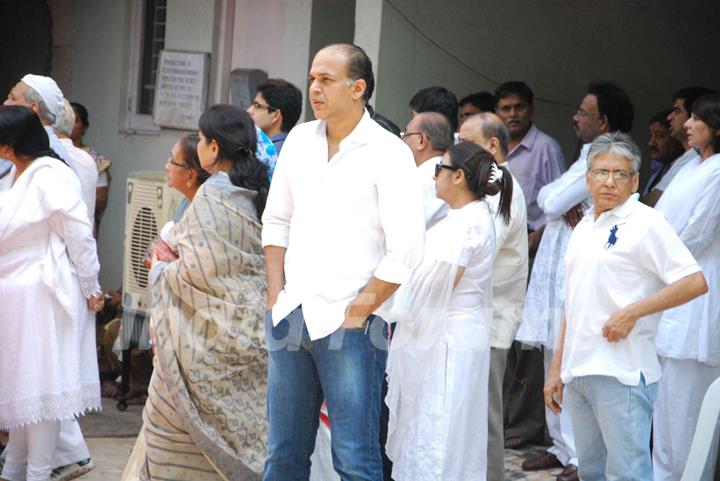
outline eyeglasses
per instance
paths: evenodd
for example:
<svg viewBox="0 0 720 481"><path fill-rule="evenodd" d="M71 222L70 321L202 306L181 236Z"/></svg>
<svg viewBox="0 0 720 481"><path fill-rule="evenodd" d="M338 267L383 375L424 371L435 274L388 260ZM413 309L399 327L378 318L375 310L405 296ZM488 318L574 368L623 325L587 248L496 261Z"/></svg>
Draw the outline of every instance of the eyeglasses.
<svg viewBox="0 0 720 481"><path fill-rule="evenodd" d="M403 132L401 135L401 139L404 140L408 137L415 135L421 135L419 136L426 135L421 132Z"/></svg>
<svg viewBox="0 0 720 481"><path fill-rule="evenodd" d="M603 115L599 112L588 112L581 108L578 108L577 112L576 110L576 115L582 117L586 117L592 115Z"/></svg>
<svg viewBox="0 0 720 481"><path fill-rule="evenodd" d="M256 101L252 101L249 106L256 110L267 110L269 114L270 113L271 113L278 109L269 105L265 105L260 103Z"/></svg>
<svg viewBox="0 0 720 481"><path fill-rule="evenodd" d="M611 175L615 182L620 183L628 183L635 174L624 170L610 171L603 169L596 169L590 171L590 176L593 181L598 182L605 182Z"/></svg>
<svg viewBox="0 0 720 481"><path fill-rule="evenodd" d="M192 167L184 164L179 163L175 161L174 161L172 157L170 157L167 159L167 163L172 165L178 167L186 169L192 169Z"/></svg>
<svg viewBox="0 0 720 481"><path fill-rule="evenodd" d="M460 167L458 167L447 165L441 163L437 163L435 166L435 177L437 177L440 173L442 169L446 169L448 170L455 171L460 170Z"/></svg>

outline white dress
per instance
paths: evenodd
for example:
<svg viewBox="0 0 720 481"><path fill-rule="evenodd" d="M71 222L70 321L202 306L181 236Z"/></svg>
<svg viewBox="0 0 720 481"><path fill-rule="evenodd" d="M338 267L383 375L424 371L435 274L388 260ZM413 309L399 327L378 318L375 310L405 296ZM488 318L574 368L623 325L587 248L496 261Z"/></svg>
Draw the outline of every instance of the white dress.
<svg viewBox="0 0 720 481"><path fill-rule="evenodd" d="M87 308L86 299L99 291L97 276L99 269L95 245L85 206L81 200L78 180L69 168L56 159L44 157L35 160L8 190L0 193L0 329L0 429L8 431L30 423L47 420L68 420L89 410L101 408L97 362L82 362L82 359L95 359L94 317Z"/></svg>
<svg viewBox="0 0 720 481"><path fill-rule="evenodd" d="M450 210L448 215L427 232L425 254L422 264L414 271L409 282L401 287L393 300L393 307L388 319L398 320L388 357L388 394L386 399L390 412L386 451L394 464L392 475L396 481L437 480L449 481L482 480L486 479L487 431L487 392L489 368L489 323L492 316L491 272L495 254L495 231L489 207L485 201L477 201L456 210ZM458 266L466 268L457 285L452 288Z"/></svg>
<svg viewBox="0 0 720 481"><path fill-rule="evenodd" d="M708 293L680 306L665 311L659 324L656 340L659 356L679 359L691 359L715 366L720 366L720 153L700 162L700 157L693 158L676 176L656 205L656 209L662 212L696 259L706 278L709 289Z"/></svg>

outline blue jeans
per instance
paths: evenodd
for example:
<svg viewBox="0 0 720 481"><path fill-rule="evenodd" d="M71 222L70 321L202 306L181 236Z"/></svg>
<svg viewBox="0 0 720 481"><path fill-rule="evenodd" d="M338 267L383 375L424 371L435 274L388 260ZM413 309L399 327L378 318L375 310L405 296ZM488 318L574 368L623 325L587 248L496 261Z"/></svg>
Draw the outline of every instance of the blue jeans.
<svg viewBox="0 0 720 481"><path fill-rule="evenodd" d="M383 477L379 440L379 423L382 382L384 378L387 355L387 329L383 320L371 315L365 327L358 329L339 329L330 336L312 341L309 337L301 308L297 308L274 328L268 313L265 323L266 338L269 354L269 366L267 400L269 424L268 455L265 465L263 481L289 481L308 480L310 473L310 457L314 450L321 404L325 398L332 433L331 438L332 455L334 468L343 481L382 481Z"/></svg>
<svg viewBox="0 0 720 481"><path fill-rule="evenodd" d="M586 481L625 481L634 480L653 481L650 442L653 407L657 391L657 383L646 386L643 375L638 386L630 386L622 384L613 377L592 375L575 378L565 386L564 405L570 412L575 440L580 480Z"/></svg>

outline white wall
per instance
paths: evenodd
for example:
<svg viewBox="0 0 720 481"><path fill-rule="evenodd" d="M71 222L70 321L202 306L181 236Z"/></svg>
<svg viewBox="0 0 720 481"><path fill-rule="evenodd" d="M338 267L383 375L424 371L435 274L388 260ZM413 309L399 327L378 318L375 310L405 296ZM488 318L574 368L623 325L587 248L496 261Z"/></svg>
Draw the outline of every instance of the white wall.
<svg viewBox="0 0 720 481"><path fill-rule="evenodd" d="M559 2L555 0L479 0L473 1L389 0L384 3L380 50L377 110L403 126L409 120L408 101L418 89L432 85L444 85L461 97L478 90L493 90L499 81L524 80L533 88L536 96L557 101L563 105L536 100L536 124L561 141L567 156L574 153L576 141L570 119L580 101L588 81L595 79L615 80L630 94L636 108L634 137L644 146L647 138L647 120L657 111L671 106L671 94L681 87L694 84L720 87L720 65L716 60L717 30L716 19L720 17L720 2L707 0L608 0L601 2ZM466 66L453 59L417 32L397 10L434 41L460 59Z"/></svg>
<svg viewBox="0 0 720 481"><path fill-rule="evenodd" d="M272 78L282 78L296 85L303 93L304 98L306 92L310 38L310 28L312 8L312 0L237 0L235 11L235 26L233 36L232 69L241 68L255 68L263 70Z"/></svg>
<svg viewBox="0 0 720 481"><path fill-rule="evenodd" d="M112 182L108 207L101 225L99 248L102 268L101 281L105 289L116 288L121 284L124 225L124 200L126 179L129 172L141 170L162 170L172 146L185 131L162 129L158 135L126 134L121 131L121 109L125 107L127 99L124 83L128 66L127 61L128 55L130 15L129 1L107 0L77 0L74 21L71 88L68 97L85 105L89 112L90 125L85 141L112 160ZM215 0L169 0L165 49L212 51L215 8ZM211 70L215 61L214 56L211 60Z"/></svg>

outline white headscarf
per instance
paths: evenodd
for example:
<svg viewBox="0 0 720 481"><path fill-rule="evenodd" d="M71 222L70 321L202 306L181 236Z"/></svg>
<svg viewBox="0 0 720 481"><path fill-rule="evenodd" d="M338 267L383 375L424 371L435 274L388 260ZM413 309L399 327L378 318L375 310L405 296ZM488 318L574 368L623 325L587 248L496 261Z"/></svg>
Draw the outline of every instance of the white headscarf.
<svg viewBox="0 0 720 481"><path fill-rule="evenodd" d="M62 112L64 108L64 97L62 92L55 81L49 77L32 74L27 74L20 80L34 89L40 95L47 106L49 111L57 118Z"/></svg>

